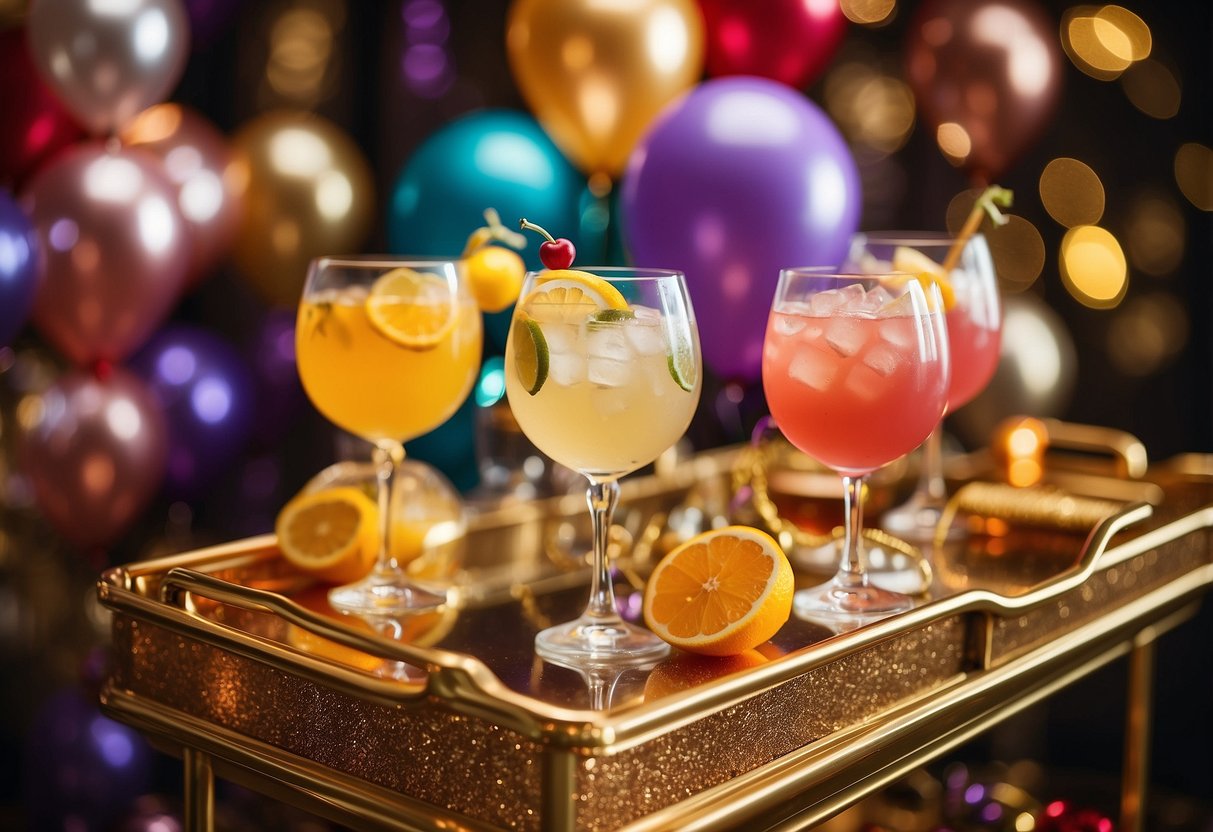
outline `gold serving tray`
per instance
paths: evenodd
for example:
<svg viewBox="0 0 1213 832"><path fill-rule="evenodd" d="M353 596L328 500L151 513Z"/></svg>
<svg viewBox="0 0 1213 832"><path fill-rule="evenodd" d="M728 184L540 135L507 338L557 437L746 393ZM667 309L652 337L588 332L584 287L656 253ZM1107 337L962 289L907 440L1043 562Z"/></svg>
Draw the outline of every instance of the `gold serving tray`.
<svg viewBox="0 0 1213 832"><path fill-rule="evenodd" d="M936 554L932 590L909 612L842 633L793 617L748 665L676 658L616 673L548 664L533 655L532 640L540 628L576 616L585 600L588 572L558 544L585 510L580 497L528 503L477 516L471 523L458 604L387 628L335 615L320 588L288 567L269 536L108 570L99 584L100 599L112 611L116 666L102 693L106 713L143 730L168 750L205 755L216 773L359 829L752 829L823 821L852 802L1183 620L1213 581L1213 462L1190 455L1132 477L1116 469L1083 471L1102 496L1117 494L1115 510L1081 533L1023 517ZM737 452L726 449L623 484L631 553L617 585L621 598L634 604L651 547L669 513L685 503L689 491L728 477ZM798 575L805 586L821 576Z"/></svg>

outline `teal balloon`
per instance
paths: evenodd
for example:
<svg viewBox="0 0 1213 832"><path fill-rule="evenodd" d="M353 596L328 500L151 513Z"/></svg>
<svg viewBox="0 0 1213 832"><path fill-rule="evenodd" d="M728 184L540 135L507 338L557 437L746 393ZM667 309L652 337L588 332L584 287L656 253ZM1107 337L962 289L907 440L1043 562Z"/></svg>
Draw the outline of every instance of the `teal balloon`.
<svg viewBox="0 0 1213 832"><path fill-rule="evenodd" d="M580 247L580 199L585 186L583 178L561 154L532 116L509 110L481 110L457 119L432 134L409 159L394 185L389 207L388 242L393 253L427 256L458 256L472 230L484 224L483 211L495 207L506 226L515 227L522 216L547 228L555 237L566 237ZM521 253L530 269L541 268L538 253L540 239L536 236Z"/></svg>

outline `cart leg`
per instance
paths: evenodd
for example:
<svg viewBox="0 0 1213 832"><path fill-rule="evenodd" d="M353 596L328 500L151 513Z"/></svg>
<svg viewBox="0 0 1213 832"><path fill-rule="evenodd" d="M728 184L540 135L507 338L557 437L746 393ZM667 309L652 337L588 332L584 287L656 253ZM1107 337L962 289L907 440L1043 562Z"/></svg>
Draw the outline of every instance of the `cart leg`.
<svg viewBox="0 0 1213 832"><path fill-rule="evenodd" d="M1148 632L1140 635L1135 642L1129 657L1129 671L1125 739L1124 766L1122 776L1120 829L1124 832L1143 832L1145 799L1148 780L1148 766L1153 690L1153 672L1155 652L1154 633Z"/></svg>
<svg viewBox="0 0 1213 832"><path fill-rule="evenodd" d="M211 759L208 754L194 749L186 748L183 753L184 771L184 818L185 832L213 832L214 816L214 778Z"/></svg>

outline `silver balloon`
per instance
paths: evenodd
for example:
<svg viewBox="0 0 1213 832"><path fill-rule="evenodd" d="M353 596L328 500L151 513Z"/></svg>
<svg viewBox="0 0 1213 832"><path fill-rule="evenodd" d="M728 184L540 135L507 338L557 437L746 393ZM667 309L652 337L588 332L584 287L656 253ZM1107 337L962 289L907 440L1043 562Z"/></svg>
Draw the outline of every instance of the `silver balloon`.
<svg viewBox="0 0 1213 832"><path fill-rule="evenodd" d="M999 423L1009 415L1061 416L1072 396L1077 373L1076 349L1063 320L1040 298L1030 293L1004 296L1002 345L999 366L986 389L951 418L966 440L974 444L986 444Z"/></svg>
<svg viewBox="0 0 1213 832"><path fill-rule="evenodd" d="M113 133L131 121L140 111L164 99L180 79L189 51L189 26L182 0L39 0L30 8L28 24L29 45L40 74L76 118L94 134Z"/></svg>

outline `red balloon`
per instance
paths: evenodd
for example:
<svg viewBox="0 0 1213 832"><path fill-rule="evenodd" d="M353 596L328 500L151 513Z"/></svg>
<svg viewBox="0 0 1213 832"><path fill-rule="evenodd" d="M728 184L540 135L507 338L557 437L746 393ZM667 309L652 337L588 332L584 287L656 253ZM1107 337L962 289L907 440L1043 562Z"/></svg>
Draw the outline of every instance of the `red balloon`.
<svg viewBox="0 0 1213 832"><path fill-rule="evenodd" d="M806 86L816 79L827 66L838 48L846 28L846 19L837 0L698 0L705 19L707 73L712 76L754 75L776 80L797 88Z"/></svg>
<svg viewBox="0 0 1213 832"><path fill-rule="evenodd" d="M120 361L140 346L167 315L182 290L190 255L187 231L176 206L177 191L167 179L157 158L132 148L108 152L101 144L89 141L61 154L35 176L22 196L23 204L36 227L46 262L44 274L35 299L33 320L42 335L73 362L86 366L97 360Z"/></svg>
<svg viewBox="0 0 1213 832"><path fill-rule="evenodd" d="M123 143L150 152L162 161L165 173L176 189L178 208L189 232L192 253L187 288L196 285L214 268L229 249L241 218L243 197L241 184L232 167L233 155L225 137L211 122L198 112L177 103L155 105L141 113L122 133Z"/></svg>
<svg viewBox="0 0 1213 832"><path fill-rule="evenodd" d="M167 446L167 432L163 416L146 386L134 375L117 367L98 374L73 370L41 394L36 421L22 437L19 452L21 463L33 486L38 507L51 524L69 540L82 547L102 546L118 539L154 495L164 475Z"/></svg>
<svg viewBox="0 0 1213 832"><path fill-rule="evenodd" d="M33 63L26 41L24 29L14 29L0 33L0 93L4 114L0 122L0 182L18 183L58 150L79 139L84 131L72 118L53 93L42 81Z"/></svg>
<svg viewBox="0 0 1213 832"><path fill-rule="evenodd" d="M908 76L925 122L936 130L943 124L956 124L950 155L960 156L962 166L977 183L989 183L1004 174L1050 124L1060 97L1063 69L1056 22L1033 0L926 0L919 9L909 28L907 47Z"/></svg>

